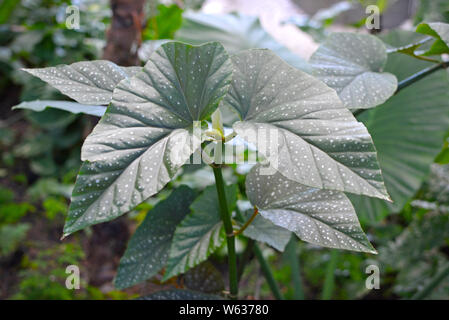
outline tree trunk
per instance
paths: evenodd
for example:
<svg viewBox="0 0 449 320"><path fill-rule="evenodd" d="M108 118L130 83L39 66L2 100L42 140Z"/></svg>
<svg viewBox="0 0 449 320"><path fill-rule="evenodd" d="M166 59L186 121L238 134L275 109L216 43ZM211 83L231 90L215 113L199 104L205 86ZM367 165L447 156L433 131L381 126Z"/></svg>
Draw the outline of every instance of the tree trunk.
<svg viewBox="0 0 449 320"><path fill-rule="evenodd" d="M107 33L107 43L104 50L103 59L112 61L119 65L125 66L138 65L139 61L137 51L141 43L141 36L144 17L144 11L143 9L145 0L111 0L110 2L113 15L111 25Z"/></svg>

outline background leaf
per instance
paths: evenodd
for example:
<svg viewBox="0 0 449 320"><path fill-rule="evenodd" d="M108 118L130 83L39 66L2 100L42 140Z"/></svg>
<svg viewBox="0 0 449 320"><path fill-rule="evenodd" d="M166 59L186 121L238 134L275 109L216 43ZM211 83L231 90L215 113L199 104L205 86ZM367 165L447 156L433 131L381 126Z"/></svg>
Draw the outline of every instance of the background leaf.
<svg viewBox="0 0 449 320"><path fill-rule="evenodd" d="M447 72L443 70L433 74L402 90L382 105L372 110L367 110L358 117L367 127L372 137L376 147L387 190L391 196L393 203L353 195L349 196L361 218L366 221L378 221L390 213L399 211L416 192L429 172L431 164L440 151L449 126L449 84ZM417 60L408 56L394 53L390 55L386 70L393 73L401 80L432 64ZM394 38L398 38L397 34L388 37L387 42ZM404 36L408 36L408 32L403 32Z"/></svg>
<svg viewBox="0 0 449 320"><path fill-rule="evenodd" d="M100 117L105 113L107 107L103 106L86 105L74 102L67 101L45 100L36 100L34 101L25 101L11 108L14 109L26 109L38 112L44 111L48 108L53 108L62 110L70 112L75 114L82 113Z"/></svg>
<svg viewBox="0 0 449 320"><path fill-rule="evenodd" d="M307 72L311 71L310 66L300 57L291 52L289 49L280 44L270 35L263 29L258 18L237 13L225 14L207 14L189 11L184 13L182 27L176 32L175 39L188 43L199 44L210 41L217 41L221 43L231 55L247 49L256 48L265 48L273 51L284 60L291 65L299 69Z"/></svg>
<svg viewBox="0 0 449 320"><path fill-rule="evenodd" d="M183 280L186 287L192 290L207 293L221 293L225 289L224 284L223 278L221 274L214 266L211 262L205 261L194 268L189 270L184 276Z"/></svg>
<svg viewBox="0 0 449 320"><path fill-rule="evenodd" d="M397 87L397 79L393 74L382 72L387 60L387 50L383 42L374 36L365 34L345 33L334 33L325 41L311 57L310 63L316 76L330 87L336 90L339 96L347 108L372 108L384 102L393 95Z"/></svg>
<svg viewBox="0 0 449 320"><path fill-rule="evenodd" d="M189 212L189 206L193 202L195 195L194 191L186 186L181 186L172 192L168 198L160 202L151 210L147 214L144 220L138 228L130 240L125 253L121 259L116 278L114 282L116 287L120 289L126 288L149 279L158 273L164 266L168 258L169 250L176 227Z"/></svg>
<svg viewBox="0 0 449 320"><path fill-rule="evenodd" d="M176 229L171 247L164 280L184 272L206 260L210 254L211 254L221 246L226 237L220 215L220 211L217 192L215 186L209 186L204 191L191 205L192 212L184 219ZM228 208L231 212L235 206L237 197L237 185L233 184L225 187L226 198L228 203Z"/></svg>

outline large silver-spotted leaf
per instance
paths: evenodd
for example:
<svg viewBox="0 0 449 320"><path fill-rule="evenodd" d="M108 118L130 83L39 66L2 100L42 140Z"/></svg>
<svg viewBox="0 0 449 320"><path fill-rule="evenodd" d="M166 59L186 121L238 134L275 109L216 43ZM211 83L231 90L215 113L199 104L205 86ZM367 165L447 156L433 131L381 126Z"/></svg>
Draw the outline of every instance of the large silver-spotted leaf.
<svg viewBox="0 0 449 320"><path fill-rule="evenodd" d="M180 224L176 229L171 248L164 278L166 279L182 273L206 260L208 256L220 247L224 241L226 237L220 215L220 211L218 197L215 186L211 186L206 188L202 194L192 203L191 207L192 211ZM235 206L237 195L237 185L233 184L225 187L225 192L229 210L233 210Z"/></svg>
<svg viewBox="0 0 449 320"><path fill-rule="evenodd" d="M116 287L120 289L126 288L149 279L158 273L164 266L168 258L169 250L176 227L185 217L190 211L189 207L193 201L195 196L195 192L187 186L181 186L172 192L168 198L160 202L151 210L147 214L144 220L140 225L130 240L125 253L121 259L116 278L114 281Z"/></svg>
<svg viewBox="0 0 449 320"><path fill-rule="evenodd" d="M11 108L14 109L26 109L38 112L46 110L47 108L51 108L58 109L70 112L75 114L82 113L100 117L104 114L106 110L105 106L84 105L76 102L67 101L47 100L36 100L34 101L25 101Z"/></svg>
<svg viewBox="0 0 449 320"><path fill-rule="evenodd" d="M280 251L284 251L285 248L291 237L291 232L272 223L270 220L266 219L260 215L257 215L254 219L243 232L243 235L254 240L262 242L267 244L271 246ZM242 214L247 219L249 219L253 213L253 210L248 210Z"/></svg>
<svg viewBox="0 0 449 320"><path fill-rule="evenodd" d="M297 68L307 72L311 72L311 68L305 60L293 53L286 47L277 42L271 35L264 30L257 17L244 15L238 13L222 14L207 14L189 11L183 14L183 22L181 27L176 33L175 38L186 43L201 44L210 41L219 41L231 55L247 49L258 48L268 49L273 51L288 63Z"/></svg>
<svg viewBox="0 0 449 320"><path fill-rule="evenodd" d="M344 107L334 90L315 78L290 66L268 50L248 50L232 57L235 67L231 89L223 101L228 105L236 109L244 121L235 123L233 127L240 137L255 145L260 153L264 154L273 166L288 178L308 186L343 191L388 199L376 157L376 152L370 136L364 125L356 120L350 111Z"/></svg>
<svg viewBox="0 0 449 320"><path fill-rule="evenodd" d="M103 60L98 60L94 61L89 61L77 62L70 65L60 65L53 67L29 69L22 69L48 83L59 90L64 94L82 104L107 105L111 100L113 91L117 84L122 80L133 76L143 69L140 67L121 67L109 61Z"/></svg>
<svg viewBox="0 0 449 320"><path fill-rule="evenodd" d="M381 200L351 195L350 198L357 210L361 219L365 221L379 221L390 213L399 212L410 198L414 196L429 173L431 165L441 150L449 128L449 82L448 75L445 70L441 70L402 90L384 104L371 110L366 110L358 118L365 123L375 143L387 189L394 203L389 203ZM390 55L386 69L402 80L432 65L430 62L418 61L412 57L395 53ZM397 31L389 34L383 39L395 46L403 45L402 39L410 39L411 32Z"/></svg>
<svg viewBox="0 0 449 320"><path fill-rule="evenodd" d="M351 108L371 108L383 103L394 94L397 88L397 79L393 74L382 72L387 60L387 50L383 42L374 36L365 34L345 33L334 33L320 46L310 59L310 63L316 76L330 87L336 90L346 107Z"/></svg>
<svg viewBox="0 0 449 320"><path fill-rule="evenodd" d="M123 81L115 88L112 101L105 114L85 141L82 150L81 157L85 162L80 171L72 196L72 201L64 230L66 235L92 224L111 220L125 213L164 187L200 145L201 137L193 134L192 124L196 121L202 120L214 111L222 97L227 92L232 71L231 63L222 46L217 43L211 43L200 46L193 46L172 42L161 46L145 66L142 72L131 78Z"/></svg>
<svg viewBox="0 0 449 320"><path fill-rule="evenodd" d="M290 180L286 178L278 172L272 175L265 174L260 170L264 168L259 164L252 169L246 179L246 191L249 199L253 205L257 206L262 216L277 225L293 232L302 240L315 244L327 247L374 253L376 253L360 226L355 211L347 197L341 192L311 188Z"/></svg>

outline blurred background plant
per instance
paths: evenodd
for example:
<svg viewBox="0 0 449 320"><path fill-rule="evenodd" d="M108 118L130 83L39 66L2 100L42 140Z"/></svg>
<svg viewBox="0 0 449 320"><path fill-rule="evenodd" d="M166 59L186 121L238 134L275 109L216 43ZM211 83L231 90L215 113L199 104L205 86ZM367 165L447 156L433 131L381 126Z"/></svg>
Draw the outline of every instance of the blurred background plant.
<svg viewBox="0 0 449 320"><path fill-rule="evenodd" d="M129 237L151 208L170 193L171 188L184 184L200 191L214 182L211 169L204 166L189 166L162 192L140 205L128 215L109 223L98 225L61 242L60 238L72 188L80 165L80 147L98 119L49 108L41 112L10 110L21 101L67 99L43 82L20 71L24 67L42 67L85 60L101 59L113 17L112 5L126 5L127 1L3 0L0 6L0 299L130 299L168 288L181 287L212 293L223 291L223 282L216 272L226 273L224 249L215 253L210 263L202 264L185 275L162 284L159 277L123 291L115 290L112 283L119 260L125 249ZM449 101L443 96L435 97L430 103L438 108L434 114L417 119L427 106L411 100L413 90L386 103L403 105L402 122L382 117L384 105L370 111L358 118L365 123L373 136L385 172L411 183L406 185L386 185L401 191L393 206L375 201L368 203L353 199L363 227L379 252L378 256L342 251L338 252L303 243L294 243L282 254L267 246L260 247L274 271L274 277L285 297L291 299L356 299L449 298L449 180L449 127L434 127L435 135L425 156L421 156L420 133L412 127L431 125L429 117L449 116ZM449 22L449 0L406 0L348 1L316 0L249 1L213 0L167 1L143 0L143 20L135 27L139 36L137 55L143 63L160 44L170 39L193 43L218 40L232 53L249 48L269 48L292 65L307 70L307 60L329 33L336 31L364 32L365 8L369 3L378 5L382 13L381 38L392 47L410 43L410 32L390 32L392 28L410 30L422 20ZM244 250L250 243L240 238L237 248L245 267L241 277L242 296L252 299L273 298L269 286L264 280L261 267L251 253ZM399 137L398 145L416 144L418 149L407 149L406 158L419 157L419 161L399 170L386 160L394 157L384 145L392 135ZM65 289L65 267L72 264L79 265L81 272L81 290ZM400 78L411 74L408 58L391 55L387 67ZM369 290L365 287L366 267L372 263L380 267L380 290ZM236 183L243 191L246 166L230 166L224 171L226 181ZM80 11L80 29L72 30L66 27L66 7L76 5ZM442 83L436 75L422 82L422 90L431 91ZM207 279L204 286L198 287L198 279ZM401 59L400 67L394 68L396 59ZM446 136L446 142L440 141L439 136Z"/></svg>

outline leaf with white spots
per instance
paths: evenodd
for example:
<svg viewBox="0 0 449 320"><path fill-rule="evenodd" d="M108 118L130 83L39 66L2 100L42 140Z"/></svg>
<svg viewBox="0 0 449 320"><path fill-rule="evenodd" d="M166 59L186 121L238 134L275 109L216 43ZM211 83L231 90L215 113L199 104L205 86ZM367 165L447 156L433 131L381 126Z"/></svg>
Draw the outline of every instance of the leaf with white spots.
<svg viewBox="0 0 449 320"><path fill-rule="evenodd" d="M70 112L75 114L82 113L100 117L104 114L106 110L106 106L102 106L84 105L79 103L68 101L42 100L37 100L33 101L25 101L11 108L14 109L26 109L38 112L46 110L47 108L51 108L58 109Z"/></svg>
<svg viewBox="0 0 449 320"><path fill-rule="evenodd" d="M141 72L129 79L124 80L115 88L111 103L106 112L93 131L87 138L82 148L81 157L85 162L80 171L72 196L72 201L64 230L65 235L69 234L93 224L111 220L127 212L149 197L155 194L166 185L202 142L202 136L196 133L200 122L209 116L215 109L229 87L232 65L222 46L217 43L209 43L202 46L192 46L180 43L172 42L163 45L157 50Z"/></svg>
<svg viewBox="0 0 449 320"><path fill-rule="evenodd" d="M189 290L173 289L168 290L164 290L139 298L139 300L219 300L223 299L221 296L215 295L199 292Z"/></svg>
<svg viewBox="0 0 449 320"><path fill-rule="evenodd" d="M438 55L445 54L449 53L449 24L445 23L437 22L431 23L422 23L417 26L416 32L423 34L428 35L436 39L434 43L431 46L423 55Z"/></svg>
<svg viewBox="0 0 449 320"><path fill-rule="evenodd" d="M207 259L209 255L219 248L225 240L226 237L220 215L220 211L217 192L215 186L211 186L206 188L202 194L195 200L191 206L192 211L180 224L176 229L171 248L165 274L163 279L168 279L176 275L183 273L189 269L194 267ZM226 198L228 203L228 209L231 210L235 207L237 195L237 185L233 184L225 187Z"/></svg>
<svg viewBox="0 0 449 320"><path fill-rule="evenodd" d="M291 237L291 232L274 224L269 220L265 218L258 214L254 219L243 232L243 235L254 240L262 242L267 244L280 251L284 251L285 248ZM253 215L253 210L248 210L243 213L244 219L248 219Z"/></svg>
<svg viewBox="0 0 449 320"><path fill-rule="evenodd" d="M113 91L119 82L135 75L143 69L140 67L121 67L109 61L103 60L89 61L77 62L70 65L60 65L53 67L29 69L22 69L25 71L41 79L71 98L82 104L95 105L107 105L111 100Z"/></svg>
<svg viewBox="0 0 449 320"><path fill-rule="evenodd" d="M264 30L258 17L245 15L239 13L221 14L207 14L199 12L188 11L183 14L183 20L181 28L175 33L175 38L180 41L193 44L201 44L210 41L219 41L231 55L247 49L258 48L268 49L273 51L284 60L291 65L299 69L310 73L311 69L308 63L302 58L292 52L286 47L277 42L271 35Z"/></svg>
<svg viewBox="0 0 449 320"><path fill-rule="evenodd" d="M259 164L252 169L246 179L246 190L250 202L258 208L261 215L276 225L294 232L298 237L304 241L327 247L374 253L376 253L360 226L356 213L349 200L344 193L336 191L311 188L290 180L277 172L271 175L267 175L262 171L263 167Z"/></svg>
<svg viewBox="0 0 449 320"><path fill-rule="evenodd" d="M144 220L139 226L130 240L124 255L121 259L116 278L114 281L116 288L121 289L129 287L144 281L156 275L164 266L168 258L169 250L176 227L185 217L190 211L189 207L193 201L195 196L195 192L187 186L182 186L172 191L168 198L160 202L151 210L147 214Z"/></svg>
<svg viewBox="0 0 449 320"><path fill-rule="evenodd" d="M389 199L383 183L382 175L377 162L376 151L370 136L364 125L356 120L350 111L344 107L334 90L315 78L288 65L269 50L248 50L232 57L235 67L231 89L223 101L239 113L243 121L235 123L233 127L239 136L257 147L259 153L265 156L272 166L288 178L312 187L337 190Z"/></svg>
<svg viewBox="0 0 449 320"><path fill-rule="evenodd" d="M316 76L330 87L336 90L339 96L347 108L359 108L363 109L372 108L383 103L394 94L397 88L397 79L392 73L382 72L387 60L387 50L383 42L374 36L366 34L344 33L334 33L325 41L311 57L310 62Z"/></svg>

